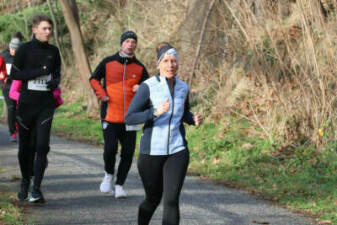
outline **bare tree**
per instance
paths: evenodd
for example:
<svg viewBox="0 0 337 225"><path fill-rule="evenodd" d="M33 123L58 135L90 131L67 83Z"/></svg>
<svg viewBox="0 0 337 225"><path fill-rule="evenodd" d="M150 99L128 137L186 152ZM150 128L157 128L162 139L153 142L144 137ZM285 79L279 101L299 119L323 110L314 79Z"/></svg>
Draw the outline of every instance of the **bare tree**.
<svg viewBox="0 0 337 225"><path fill-rule="evenodd" d="M78 9L76 2L76 0L68 0L69 3L73 14L74 16L74 18L77 24L80 25L80 21Z"/></svg>
<svg viewBox="0 0 337 225"><path fill-rule="evenodd" d="M60 54L62 62L65 62L63 54L63 46L61 46L59 39L58 31L58 27L57 22L55 17L55 13L54 13L52 5L50 0L47 0L47 2L51 16L52 20L53 20L54 26L53 33L56 44L60 51Z"/></svg>
<svg viewBox="0 0 337 225"><path fill-rule="evenodd" d="M206 17L209 10L209 2L207 1L189 0L185 20L179 30L177 38L178 38L180 46L180 54L184 60L181 63L179 75L185 80L189 80L191 81L195 67L195 56L199 54L196 46L200 45L200 41L201 31Z"/></svg>
<svg viewBox="0 0 337 225"><path fill-rule="evenodd" d="M97 111L98 107L98 103L96 97L91 90L92 90L90 84L88 80L91 73L90 65L89 65L87 56L85 52L82 35L79 24L79 21L76 20L76 16L74 16L79 14L77 13L74 14L74 9L77 8L75 0L60 0L60 2L64 17L71 37L72 47L75 57L77 66L80 73L81 78L84 89L84 93L87 97L86 96L87 104L87 111L89 115L94 115Z"/></svg>
<svg viewBox="0 0 337 225"><path fill-rule="evenodd" d="M190 87L192 84L192 80L194 76L195 69L199 58L200 50L204 37L206 27L210 13L214 5L215 1L216 0L212 0L209 5L208 10L203 21L202 27L201 28L200 35L197 47L195 54L195 56L193 60L192 68L190 72L189 79L188 83Z"/></svg>

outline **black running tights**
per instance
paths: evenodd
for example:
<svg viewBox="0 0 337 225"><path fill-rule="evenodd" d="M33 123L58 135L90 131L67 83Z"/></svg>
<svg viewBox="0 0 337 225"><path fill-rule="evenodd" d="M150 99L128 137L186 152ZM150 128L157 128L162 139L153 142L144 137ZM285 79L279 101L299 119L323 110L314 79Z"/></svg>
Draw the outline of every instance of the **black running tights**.
<svg viewBox="0 0 337 225"><path fill-rule="evenodd" d="M15 116L16 112L16 101L13 100L9 98L9 96L10 84L7 83L3 88L3 96L4 96L7 107L7 115L8 125L9 131L11 135L15 133L16 131L16 120Z"/></svg>
<svg viewBox="0 0 337 225"><path fill-rule="evenodd" d="M162 225L178 225L180 220L179 205L179 198L180 194L186 174L189 161L189 150L184 150L168 156L155 156L140 154L138 160L138 169L145 191L145 200L139 205L138 220L138 225L148 225L152 216L160 202L163 195L163 203L164 209L162 221Z"/></svg>
<svg viewBox="0 0 337 225"><path fill-rule="evenodd" d="M23 178L28 179L32 174L32 169L34 172L34 188L40 189L41 184L47 164L48 164L47 155L49 151L50 133L52 122L54 110L51 108L39 109L35 106L35 110L28 106L19 108L18 117L17 116L19 127L19 149L18 156L20 167L21 173ZM24 108L26 113L22 113Z"/></svg>
<svg viewBox="0 0 337 225"><path fill-rule="evenodd" d="M120 142L121 146L120 162L119 163L117 174L116 184L123 185L126 179L131 166L135 149L136 141L136 131L126 131L125 124L109 123L105 121L102 121L103 134L104 138L104 151L103 156L105 168L105 171L110 174L114 174L115 163L116 161L116 156L118 148L118 141Z"/></svg>

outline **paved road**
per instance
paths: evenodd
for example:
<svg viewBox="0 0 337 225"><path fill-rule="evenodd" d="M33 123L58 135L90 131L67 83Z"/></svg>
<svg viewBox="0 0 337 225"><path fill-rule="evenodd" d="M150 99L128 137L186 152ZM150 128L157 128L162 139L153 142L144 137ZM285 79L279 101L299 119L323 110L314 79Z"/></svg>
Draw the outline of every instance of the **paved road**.
<svg viewBox="0 0 337 225"><path fill-rule="evenodd" d="M46 173L43 185L43 190L47 203L43 206L32 206L25 202L31 215L30 219L32 224L43 225L83 225L87 224L96 225L136 225L137 207L145 195L134 163L126 182L125 187L129 195L128 199L116 200L110 195L101 194L98 190L99 184L103 175L101 149L93 146L71 141L53 136L51 143L51 151L49 155L49 166ZM312 224L309 219L292 213L282 208L276 207L268 203L257 199L241 191L230 189L200 180L196 177L189 176L186 180L181 197L181 225L241 225L258 224L264 222L274 225L307 225ZM7 188L13 191L18 191L19 181L11 181L13 177L19 175L17 160L17 145L8 143L8 136L4 126L0 124L0 166L7 168L4 174L0 174L0 188ZM162 207L160 206L154 215L151 225L157 225L161 224Z"/></svg>

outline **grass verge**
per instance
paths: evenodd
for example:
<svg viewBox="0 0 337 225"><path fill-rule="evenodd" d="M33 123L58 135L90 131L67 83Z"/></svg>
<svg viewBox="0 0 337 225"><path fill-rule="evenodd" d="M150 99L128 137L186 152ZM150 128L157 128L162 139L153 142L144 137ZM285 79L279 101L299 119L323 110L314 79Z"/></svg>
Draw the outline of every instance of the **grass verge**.
<svg viewBox="0 0 337 225"><path fill-rule="evenodd" d="M80 140L90 144L99 145L103 145L103 140L101 126L99 119L92 119L88 118L86 113L81 103L76 102L72 104L63 105L57 109L54 117L52 131L54 134L64 136L72 140Z"/></svg>
<svg viewBox="0 0 337 225"><path fill-rule="evenodd" d="M190 172L227 185L238 188L242 188L265 199L270 200L283 205L293 210L309 215L315 216L319 224L337 224L337 157L336 146L331 145L331 148L319 152L311 146L300 146L296 148L278 148L270 143L266 140L254 135L250 136L246 132L250 125L242 121L231 124L231 129L226 131L222 131L220 125L216 126L212 124L204 124L201 128L189 127L187 130L189 144L191 155Z"/></svg>
<svg viewBox="0 0 337 225"><path fill-rule="evenodd" d="M1 190L4 188L0 188L0 225L22 225L26 223L24 214L23 207L21 207L19 203L16 199L16 194L8 191ZM0 173L4 172L4 168L0 167Z"/></svg>
<svg viewBox="0 0 337 225"><path fill-rule="evenodd" d="M14 193L4 191L0 191L0 225L21 225L26 224L25 221L23 210L22 211L23 208L19 206Z"/></svg>

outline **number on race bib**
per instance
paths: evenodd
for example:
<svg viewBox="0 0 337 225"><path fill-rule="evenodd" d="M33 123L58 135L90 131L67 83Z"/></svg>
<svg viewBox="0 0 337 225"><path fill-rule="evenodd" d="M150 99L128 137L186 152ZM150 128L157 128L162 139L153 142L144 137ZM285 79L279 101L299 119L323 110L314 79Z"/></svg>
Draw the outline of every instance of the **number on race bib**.
<svg viewBox="0 0 337 225"><path fill-rule="evenodd" d="M33 80L29 80L28 83L28 90L45 91L49 91L49 89L47 87L47 82L51 80L51 74L43 76L37 78Z"/></svg>

